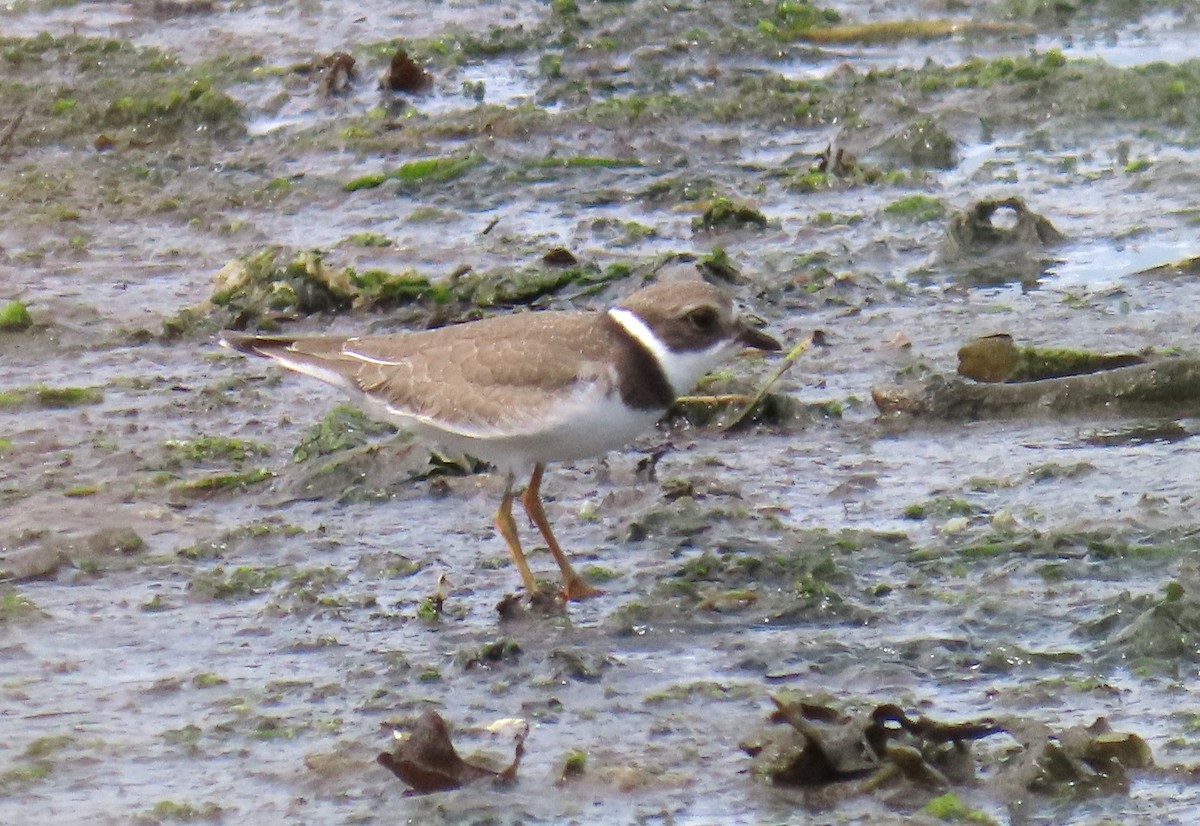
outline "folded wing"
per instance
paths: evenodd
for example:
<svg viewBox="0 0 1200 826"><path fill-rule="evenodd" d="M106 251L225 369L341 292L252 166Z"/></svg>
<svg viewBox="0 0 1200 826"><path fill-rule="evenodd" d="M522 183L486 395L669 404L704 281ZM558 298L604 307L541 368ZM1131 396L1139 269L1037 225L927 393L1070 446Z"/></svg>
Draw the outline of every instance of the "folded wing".
<svg viewBox="0 0 1200 826"><path fill-rule="evenodd" d="M531 315L498 317L476 323L400 335L352 337L287 337L223 334L221 344L241 352L272 359L287 368L340 388L363 401L368 411L404 424L415 422L461 437L490 439L536 435L553 429L578 404L586 404L611 390L615 377L585 350L570 358L562 358L564 346L579 349L579 341L596 343L594 315L544 312Z"/></svg>

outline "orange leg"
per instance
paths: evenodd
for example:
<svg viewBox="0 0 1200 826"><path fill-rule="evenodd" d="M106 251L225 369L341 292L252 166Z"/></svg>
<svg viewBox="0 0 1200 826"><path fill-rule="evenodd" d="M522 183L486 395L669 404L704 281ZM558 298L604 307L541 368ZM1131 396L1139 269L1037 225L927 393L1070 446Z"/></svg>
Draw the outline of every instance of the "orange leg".
<svg viewBox="0 0 1200 826"><path fill-rule="evenodd" d="M516 524L512 514L514 476L509 474L506 487L500 506L495 515L495 526L505 540L512 558L517 567L526 589L531 596L536 596L539 592L537 584L527 562L520 545Z"/></svg>
<svg viewBox="0 0 1200 826"><path fill-rule="evenodd" d="M562 573L563 583L562 595L569 601L578 601L601 595L602 591L589 584L575 572L553 534L541 502L539 492L545 465L537 464L526 489L522 496L522 503L530 519L537 527L544 538Z"/></svg>

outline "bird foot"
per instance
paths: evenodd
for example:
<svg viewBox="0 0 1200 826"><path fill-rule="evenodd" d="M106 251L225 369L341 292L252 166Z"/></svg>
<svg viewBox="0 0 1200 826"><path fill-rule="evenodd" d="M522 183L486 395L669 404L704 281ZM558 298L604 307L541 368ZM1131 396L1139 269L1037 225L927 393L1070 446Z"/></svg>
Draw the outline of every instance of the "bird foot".
<svg viewBox="0 0 1200 826"><path fill-rule="evenodd" d="M496 610L502 620L516 620L533 616L564 616L566 603L560 593L552 590L539 590L535 592L513 593L506 596L496 605Z"/></svg>
<svg viewBox="0 0 1200 826"><path fill-rule="evenodd" d="M563 586L559 593L559 597L569 602L577 602L601 596L605 593L602 589L596 588L577 575L564 579Z"/></svg>

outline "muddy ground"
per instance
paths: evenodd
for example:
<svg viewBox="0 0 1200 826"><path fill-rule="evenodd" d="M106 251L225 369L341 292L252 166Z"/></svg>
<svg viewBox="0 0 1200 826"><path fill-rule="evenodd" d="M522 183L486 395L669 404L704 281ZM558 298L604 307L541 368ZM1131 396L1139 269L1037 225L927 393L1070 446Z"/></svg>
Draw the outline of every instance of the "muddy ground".
<svg viewBox="0 0 1200 826"><path fill-rule="evenodd" d="M26 3L0 6L0 306L19 301L0 316L0 822L723 823L829 822L1192 823L1199 817L1200 467L1194 409L946 423L880 419L871 389L955 371L957 348L975 336L1007 331L1023 343L1169 358L1198 355L1200 304L1193 266L1159 268L1200 255L1200 22L1189 2L793 3L364 3ZM296 462L293 452L341 399L331 390L218 350L212 334L222 325L279 326L303 332L407 329L531 307L603 306L663 268L704 263L790 343L819 328L827 336L782 379L786 414L731 436L679 419L602 460L552 468L544 488L560 540L608 594L558 615L501 621L495 608L519 581L490 522L503 483L380 433L367 445ZM779 787L763 781L742 749L782 693L857 713L886 702L948 722L994 718L1062 730L1100 718L1147 741L1155 761L1113 787L1056 777L1032 791L1019 769L1030 745L1002 733L976 744L973 782ZM484 732L495 719L521 717L531 725L517 782L414 797L374 759L429 706L440 710L461 746L512 758L511 742ZM382 273L341 310L299 314L294 295L251 308L214 291L216 274L236 260L285 262L314 249L333 272ZM949 220L978 200L1015 194L1066 237L984 258L946 247ZM377 88L399 44L430 74L419 95ZM758 210L765 223L703 225L718 198ZM749 358L712 386L761 381L772 364ZM346 88L322 61L339 50L357 60ZM565 275L540 260L565 246L581 263Z"/></svg>

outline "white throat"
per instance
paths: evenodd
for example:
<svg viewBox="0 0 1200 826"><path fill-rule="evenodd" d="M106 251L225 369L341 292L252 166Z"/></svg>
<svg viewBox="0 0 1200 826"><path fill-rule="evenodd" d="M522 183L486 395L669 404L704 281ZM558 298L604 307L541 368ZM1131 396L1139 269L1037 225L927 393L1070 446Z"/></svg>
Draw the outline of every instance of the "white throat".
<svg viewBox="0 0 1200 826"><path fill-rule="evenodd" d="M724 361L727 356L737 348L736 343L730 340L719 341L705 350L677 352L668 348L646 323L631 311L617 306L606 311L612 319L651 354L662 370L675 396L684 395L692 389L700 378Z"/></svg>

